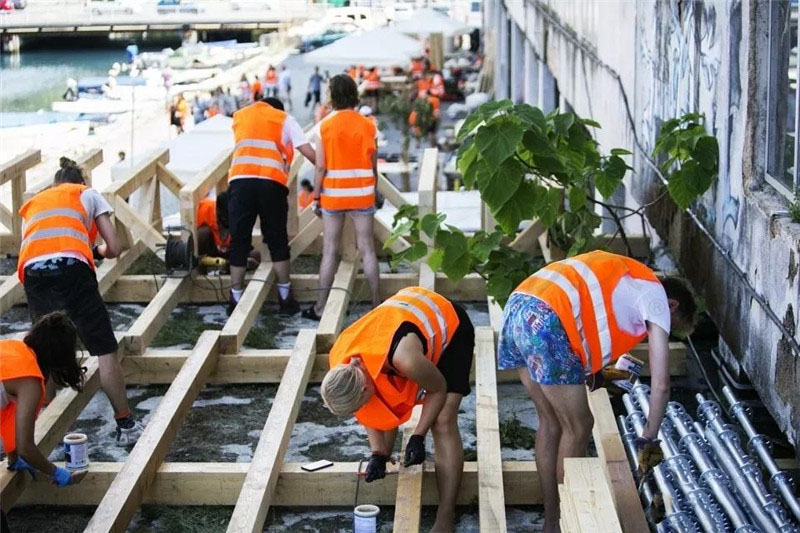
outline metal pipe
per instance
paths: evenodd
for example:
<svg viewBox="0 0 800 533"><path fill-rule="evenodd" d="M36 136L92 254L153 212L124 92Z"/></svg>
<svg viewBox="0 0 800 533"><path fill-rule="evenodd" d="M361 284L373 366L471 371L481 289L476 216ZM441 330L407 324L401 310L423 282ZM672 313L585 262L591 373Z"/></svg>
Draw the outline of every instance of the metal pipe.
<svg viewBox="0 0 800 533"><path fill-rule="evenodd" d="M723 386L723 393L730 406L729 414L738 421L748 438L748 450L759 457L761 463L770 476L770 485L772 492L780 495L793 515L796 521L800 521L800 504L794 494L792 480L788 472L780 470L770 454L768 439L763 435L757 433L749 418L745 407L735 396L729 386Z"/></svg>
<svg viewBox="0 0 800 533"><path fill-rule="evenodd" d="M689 510L682 507L682 497L672 483L670 471L663 464L659 464L654 469L654 479L659 490L662 495L665 511L664 519L662 523L666 522L668 527L667 531L675 531L689 533L695 533L699 532L697 523Z"/></svg>
<svg viewBox="0 0 800 533"><path fill-rule="evenodd" d="M665 459L662 463L668 470L683 496L684 500L695 516L704 533L727 533L725 516L713 500L708 490L700 486L694 474L689 457L682 453L664 430L664 423L658 432L661 440L661 446ZM647 387L639 385L632 390L637 396L638 408L634 403L633 398L628 394L623 395L623 402L628 413L628 424L639 437L643 432L645 421L644 409L649 409L646 396ZM640 396L645 393L644 397Z"/></svg>
<svg viewBox="0 0 800 533"><path fill-rule="evenodd" d="M751 510L750 514L755 518L754 513L766 513L770 518L773 527L782 532L790 532L797 531L796 527L790 522L786 511L775 496L769 493L762 480L761 470L754 462L751 456L747 455L741 448L738 436L732 426L723 423L720 406L715 402L707 399L699 392L696 396L699 406L697 415L707 423L706 438L720 460L726 463L725 468L730 476L735 478L739 477L747 483L746 487L736 487L740 494L748 499L747 503ZM766 525L762 524L763 528L767 529Z"/></svg>
<svg viewBox="0 0 800 533"><path fill-rule="evenodd" d="M688 451L701 473L700 478L701 483L709 488L733 525L737 529L748 524L748 517L729 489L730 478L720 469L716 465L706 452L706 443L692 428L692 421L681 405L671 401L667 408L666 415L672 422L680 436L680 447Z"/></svg>

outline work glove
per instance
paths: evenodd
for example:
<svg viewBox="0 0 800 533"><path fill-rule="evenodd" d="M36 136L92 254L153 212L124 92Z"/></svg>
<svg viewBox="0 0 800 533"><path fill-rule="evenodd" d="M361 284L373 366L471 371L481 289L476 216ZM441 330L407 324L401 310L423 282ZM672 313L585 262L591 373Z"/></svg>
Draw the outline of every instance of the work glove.
<svg viewBox="0 0 800 533"><path fill-rule="evenodd" d="M404 466L407 467L414 465L422 464L426 458L425 443L425 437L421 435L412 435L409 439L406 445Z"/></svg>
<svg viewBox="0 0 800 533"><path fill-rule="evenodd" d="M597 372L586 377L586 384L590 391L594 391L604 386L609 392L615 394L624 394L626 391L616 386L612 381L621 380L628 380L631 375L631 371L616 369L612 364Z"/></svg>
<svg viewBox="0 0 800 533"><path fill-rule="evenodd" d="M99 252L99 245L94 245L92 248L93 259L96 261L102 261L106 258Z"/></svg>
<svg viewBox="0 0 800 533"><path fill-rule="evenodd" d="M23 458L18 456L16 460L12 464L8 466L8 470L16 472L28 472L35 481L37 478L37 470L23 459Z"/></svg>
<svg viewBox="0 0 800 533"><path fill-rule="evenodd" d="M52 483L56 484L59 487L64 487L72 484L73 482L72 474L69 471L62 467L57 467L56 470L50 479Z"/></svg>
<svg viewBox="0 0 800 533"><path fill-rule="evenodd" d="M384 455L376 453L373 453L370 458L366 470L365 482L369 483L378 479L383 479L386 475L386 465L388 457Z"/></svg>
<svg viewBox="0 0 800 533"><path fill-rule="evenodd" d="M647 474L657 465L663 460L663 455L660 447L660 443L659 439L653 440L643 437L637 437L634 442L637 450L638 469L637 474L641 478Z"/></svg>

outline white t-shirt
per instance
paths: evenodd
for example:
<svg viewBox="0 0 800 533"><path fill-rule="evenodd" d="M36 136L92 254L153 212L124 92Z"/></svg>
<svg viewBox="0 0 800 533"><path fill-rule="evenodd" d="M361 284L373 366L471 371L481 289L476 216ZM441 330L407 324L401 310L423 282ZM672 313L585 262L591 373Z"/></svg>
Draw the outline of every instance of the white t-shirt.
<svg viewBox="0 0 800 533"><path fill-rule="evenodd" d="M294 148L295 149L306 144L309 142L302 128L296 119L292 115L287 115L286 119L284 122L282 132L282 142L284 145L291 143Z"/></svg>
<svg viewBox="0 0 800 533"><path fill-rule="evenodd" d="M279 86L282 91L286 91L291 88L291 74L289 70L281 70L278 76L278 80Z"/></svg>
<svg viewBox="0 0 800 533"><path fill-rule="evenodd" d="M81 193L80 199L83 206L90 219L94 221L98 217L103 214L109 214L113 213L113 208L105 198L96 190L92 188L88 188ZM88 264L87 259L80 254L69 250L62 252L40 256L26 262L23 268L35 262L45 261L43 260L68 257L77 259ZM87 227L87 232L90 228L91 227Z"/></svg>
<svg viewBox="0 0 800 533"><path fill-rule="evenodd" d="M663 287L659 282L634 278L627 274L619 282L612 294L612 301L613 311L619 328L632 335L641 335L647 332L647 321L657 325L669 334L671 325L671 318L668 300Z"/></svg>

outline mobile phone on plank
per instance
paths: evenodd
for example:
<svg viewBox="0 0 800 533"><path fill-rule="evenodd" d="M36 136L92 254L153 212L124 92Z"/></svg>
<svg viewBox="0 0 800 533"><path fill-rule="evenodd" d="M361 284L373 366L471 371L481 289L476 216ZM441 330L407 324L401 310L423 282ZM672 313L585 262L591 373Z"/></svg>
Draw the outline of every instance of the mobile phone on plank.
<svg viewBox="0 0 800 533"><path fill-rule="evenodd" d="M328 460L320 460L315 462L302 465L301 469L305 471L312 472L316 471L332 466L334 463Z"/></svg>

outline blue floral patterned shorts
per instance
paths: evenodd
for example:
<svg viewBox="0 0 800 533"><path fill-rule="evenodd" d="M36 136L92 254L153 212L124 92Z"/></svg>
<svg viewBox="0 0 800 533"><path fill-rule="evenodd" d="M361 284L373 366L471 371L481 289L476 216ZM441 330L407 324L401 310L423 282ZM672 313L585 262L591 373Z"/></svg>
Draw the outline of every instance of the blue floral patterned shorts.
<svg viewBox="0 0 800 533"><path fill-rule="evenodd" d="M585 384L584 372L579 355L575 353L570 344L566 333L555 311L544 302L530 295L515 293L509 299L504 310L504 319L498 348L498 368L502 370L527 367L533 382L543 385Z"/></svg>

